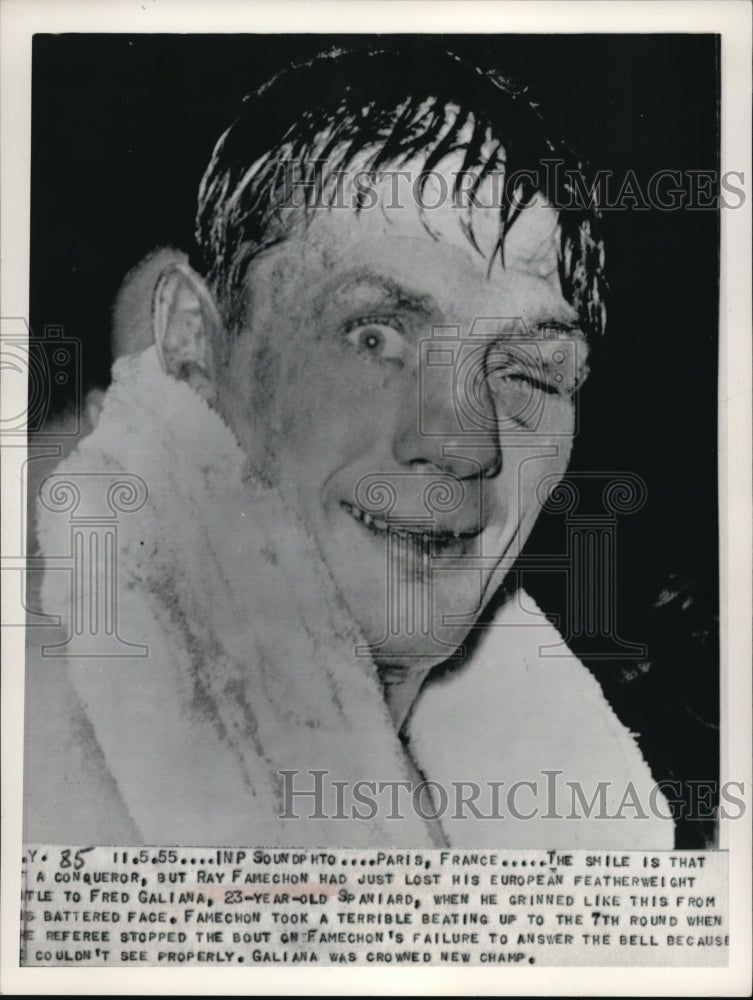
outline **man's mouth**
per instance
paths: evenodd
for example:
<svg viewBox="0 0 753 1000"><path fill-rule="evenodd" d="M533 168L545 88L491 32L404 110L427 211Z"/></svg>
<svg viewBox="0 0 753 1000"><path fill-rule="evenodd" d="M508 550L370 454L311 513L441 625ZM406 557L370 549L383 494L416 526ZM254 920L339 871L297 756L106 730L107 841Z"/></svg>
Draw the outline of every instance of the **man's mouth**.
<svg viewBox="0 0 753 1000"><path fill-rule="evenodd" d="M341 501L341 507L356 521L372 534L384 540L388 537L394 537L408 544L420 545L424 549L432 548L434 554L453 549L459 552L466 551L469 542L481 533L482 526L467 527L444 525L439 526L433 522L414 523L386 519L369 513L346 501Z"/></svg>

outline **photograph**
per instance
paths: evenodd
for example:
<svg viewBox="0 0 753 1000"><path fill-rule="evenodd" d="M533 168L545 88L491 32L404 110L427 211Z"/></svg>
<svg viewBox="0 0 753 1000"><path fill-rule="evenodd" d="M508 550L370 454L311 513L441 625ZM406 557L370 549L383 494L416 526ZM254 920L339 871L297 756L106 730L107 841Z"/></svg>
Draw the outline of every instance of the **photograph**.
<svg viewBox="0 0 753 1000"><path fill-rule="evenodd" d="M204 6L185 0L0 1L0 447L2 451L2 993L275 995L745 995L751 975L751 407L751 18L743 0L644 2L473 0L248 0Z"/></svg>
<svg viewBox="0 0 753 1000"><path fill-rule="evenodd" d="M28 632L25 839L31 842L267 845L660 848L714 846L719 795L717 400L720 202L741 200L734 176L719 182L719 39L713 35L365 36L35 35L32 45L30 331L43 395L28 452Z"/></svg>

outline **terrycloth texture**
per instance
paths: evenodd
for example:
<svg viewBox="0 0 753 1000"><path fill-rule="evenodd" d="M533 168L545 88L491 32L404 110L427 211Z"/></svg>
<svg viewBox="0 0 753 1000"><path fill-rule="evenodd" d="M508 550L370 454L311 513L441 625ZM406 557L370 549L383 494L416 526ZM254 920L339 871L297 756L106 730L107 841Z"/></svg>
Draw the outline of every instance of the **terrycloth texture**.
<svg viewBox="0 0 753 1000"><path fill-rule="evenodd" d="M148 484L149 500L139 512L121 515L118 524L118 633L130 642L149 645L148 658L42 660L30 664L26 839L42 842L336 846L432 846L426 823L408 807L399 821L381 811L372 820L282 820L281 769L297 770L296 787L311 787L310 769L327 770L327 813L335 810L332 781L409 781L411 771L385 705L374 664L351 653L361 642L315 544L272 489L250 481L242 452L230 430L189 387L162 374L153 347L117 363L97 428L56 471L67 474L123 471L137 474ZM549 660L538 649L562 640L524 594L525 610L508 600L468 663L424 689L410 723L411 752L425 776L449 786L451 781L538 781L540 813L547 808L542 770L562 769L561 781L582 781L589 801L599 780L614 783L608 801L618 804L630 780L645 804L652 779L632 737L618 722L589 672L571 655ZM504 820L442 819L449 843L460 846L672 847L672 823L653 820L598 820L515 821L503 804ZM69 549L69 516L39 508L39 548L49 556ZM41 592L44 612L70 617L70 574L49 569ZM516 800L521 813L533 808L524 788ZM305 817L312 806L301 798L294 807ZM30 648L51 637L36 633ZM488 813L488 792L478 807Z"/></svg>
<svg viewBox="0 0 753 1000"><path fill-rule="evenodd" d="M466 664L447 677L438 679L424 687L410 729L410 750L422 772L449 790L453 782L474 781L483 789L474 806L485 817L501 814L503 818L462 818L473 815L470 805L460 807L460 819L451 798L442 823L450 844L466 847L673 849L675 828L671 819L656 818L670 816L669 806L657 787L633 737L614 714L595 678L563 644L561 637L526 592L519 590L501 608ZM505 781L495 800L491 782ZM577 784L586 802L572 789Z"/></svg>

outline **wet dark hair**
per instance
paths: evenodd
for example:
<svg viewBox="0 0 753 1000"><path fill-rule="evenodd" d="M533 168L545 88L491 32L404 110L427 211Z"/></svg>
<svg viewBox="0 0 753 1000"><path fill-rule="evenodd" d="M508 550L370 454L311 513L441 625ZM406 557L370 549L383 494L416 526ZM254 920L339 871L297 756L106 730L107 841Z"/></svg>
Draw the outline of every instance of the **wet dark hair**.
<svg viewBox="0 0 753 1000"><path fill-rule="evenodd" d="M259 253L284 240L301 214L283 211L291 205L291 177L304 215L323 203L322 194L337 184L337 174L355 166L375 173L423 157L418 186L419 196L433 169L449 154L460 152L464 158L455 179L453 197L465 194L469 208L459 222L474 247L472 196L487 175L504 170L505 181L501 188L499 238L495 252L503 256L505 235L518 216L540 191L559 211L559 271L563 295L577 311L582 328L591 341L599 338L605 325L603 250L597 210L577 204L568 172L586 173L585 166L563 141L548 137L543 120L524 90L491 69L481 68L435 45L380 42L376 45L323 53L307 63L291 67L245 98L240 113L218 142L200 186L196 231L198 266L208 279L228 329L237 330L246 316L243 281L249 264ZM562 169L546 169L555 161Z"/></svg>

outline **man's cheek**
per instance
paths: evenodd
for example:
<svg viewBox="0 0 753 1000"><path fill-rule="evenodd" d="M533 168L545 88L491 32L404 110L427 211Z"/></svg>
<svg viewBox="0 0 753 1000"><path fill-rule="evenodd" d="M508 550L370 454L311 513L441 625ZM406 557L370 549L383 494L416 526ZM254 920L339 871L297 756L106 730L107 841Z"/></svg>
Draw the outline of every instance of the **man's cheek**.
<svg viewBox="0 0 753 1000"><path fill-rule="evenodd" d="M255 412L261 416L268 417L272 415L274 400L280 384L281 368L281 361L279 352L270 342L263 342L252 351L249 362L253 380L253 391L250 402Z"/></svg>
<svg viewBox="0 0 753 1000"><path fill-rule="evenodd" d="M336 449L339 439L361 441L367 428L378 429L385 416L385 392L375 381L364 378L363 368L346 353L335 350L329 345L318 343L316 352L301 351L296 358L288 360L282 373L283 382L277 402L283 446L306 449L313 446L322 458ZM368 434L360 444L365 446Z"/></svg>
<svg viewBox="0 0 753 1000"><path fill-rule="evenodd" d="M509 449L505 455L504 486L502 490L505 501L505 520L513 519L517 522L520 533L519 544L523 545L550 494L562 480L569 462L570 448L568 439L554 440L539 443L536 449Z"/></svg>

